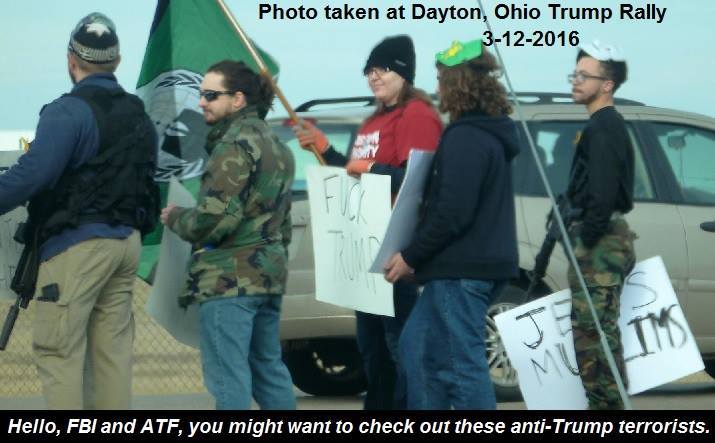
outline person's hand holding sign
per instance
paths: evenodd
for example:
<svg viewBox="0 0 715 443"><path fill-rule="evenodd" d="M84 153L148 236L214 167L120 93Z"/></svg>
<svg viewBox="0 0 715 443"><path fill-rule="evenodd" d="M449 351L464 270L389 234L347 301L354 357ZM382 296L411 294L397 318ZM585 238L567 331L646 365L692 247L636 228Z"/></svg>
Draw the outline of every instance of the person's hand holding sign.
<svg viewBox="0 0 715 443"><path fill-rule="evenodd" d="M414 269L407 264L400 253L396 253L387 263L384 269L385 273L385 278L388 282L393 283L397 282L399 280L409 276L410 278L414 273Z"/></svg>

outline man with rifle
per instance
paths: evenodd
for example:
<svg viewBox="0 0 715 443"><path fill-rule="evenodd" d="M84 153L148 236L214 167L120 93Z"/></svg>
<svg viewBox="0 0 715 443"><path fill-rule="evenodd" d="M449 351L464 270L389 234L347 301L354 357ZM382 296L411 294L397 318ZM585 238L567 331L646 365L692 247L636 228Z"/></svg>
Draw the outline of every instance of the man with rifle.
<svg viewBox="0 0 715 443"><path fill-rule="evenodd" d="M541 247L535 258L534 268L529 274L530 283L526 295L524 302L528 302L543 294L536 294L537 287L545 276L553 250L557 242L561 241L561 231L552 210L547 219L547 224L546 228L547 232ZM577 220L581 217L582 211L571 206L567 198L562 194L557 197L556 201L558 210L564 225L567 230Z"/></svg>
<svg viewBox="0 0 715 443"><path fill-rule="evenodd" d="M33 350L47 405L52 409L126 409L130 408L133 331L132 292L141 248L140 233L148 232L159 217L158 189L153 179L157 153L157 137L152 123L138 98L125 92L117 82L114 73L120 61L118 40L114 23L102 13L92 13L81 20L71 34L67 54L68 69L74 88L42 109L33 144L13 167L0 176L0 215L29 200L28 219L22 237L26 247L13 286L21 298L9 314L4 331L8 336L19 307L25 307L34 293Z"/></svg>
<svg viewBox="0 0 715 443"><path fill-rule="evenodd" d="M634 171L634 151L624 120L614 107L614 93L626 78L626 63L615 48L603 45L596 41L580 48L575 71L569 77L574 101L587 107L590 118L579 140L573 161L566 196L572 207L582 211L580 218L573 223L569 230L569 235L576 259L610 349L621 377L625 380L625 366L618 322L620 307L620 296L624 280L635 264L633 242L636 237L623 218L633 207ZM590 409L622 409L624 405L618 391L616 381L610 369L587 299L572 264L567 275L572 293L572 326L577 360Z"/></svg>
<svg viewBox="0 0 715 443"><path fill-rule="evenodd" d="M36 229L28 226L28 222L24 222L19 224L16 232L13 238L17 243L25 245L17 265L10 287L17 295L17 299L14 305L10 307L0 334L0 351L4 351L6 348L13 330L17 318L19 314L20 308L27 309L29 304L33 297L36 285L37 273L39 266L39 249L37 246Z"/></svg>

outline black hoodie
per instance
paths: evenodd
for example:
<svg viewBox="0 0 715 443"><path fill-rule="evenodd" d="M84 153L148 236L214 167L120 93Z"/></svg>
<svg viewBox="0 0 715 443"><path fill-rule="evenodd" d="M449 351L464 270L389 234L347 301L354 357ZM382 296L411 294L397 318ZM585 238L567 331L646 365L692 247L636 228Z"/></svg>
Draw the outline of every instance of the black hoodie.
<svg viewBox="0 0 715 443"><path fill-rule="evenodd" d="M411 243L402 253L404 260L415 269L417 280L422 283L438 279L463 279L502 280L518 277L518 259L515 214L510 162L520 152L515 125L509 117L491 117L481 114L472 113L459 118L445 129L434 159L430 176L425 191L418 228Z"/></svg>

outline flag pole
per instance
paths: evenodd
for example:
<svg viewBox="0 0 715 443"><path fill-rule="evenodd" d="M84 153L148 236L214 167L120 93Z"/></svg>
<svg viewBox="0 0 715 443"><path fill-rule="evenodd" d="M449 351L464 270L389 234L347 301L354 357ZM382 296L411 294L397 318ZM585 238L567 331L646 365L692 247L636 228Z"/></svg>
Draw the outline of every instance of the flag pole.
<svg viewBox="0 0 715 443"><path fill-rule="evenodd" d="M232 25L235 30L248 49L253 59L257 64L262 75L268 79L273 89L295 125L299 124L299 119L297 115L278 86L262 59L255 49L253 45L241 28L233 15L223 0L216 0L219 6ZM309 147L312 152L321 165L326 165L326 161L317 149L312 143Z"/></svg>

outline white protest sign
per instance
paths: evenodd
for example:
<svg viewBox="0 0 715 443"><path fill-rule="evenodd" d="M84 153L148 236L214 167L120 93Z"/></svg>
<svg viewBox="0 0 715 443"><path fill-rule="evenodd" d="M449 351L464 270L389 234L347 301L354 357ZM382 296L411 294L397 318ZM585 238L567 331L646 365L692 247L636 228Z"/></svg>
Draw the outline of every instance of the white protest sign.
<svg viewBox="0 0 715 443"><path fill-rule="evenodd" d="M5 299L15 300L16 294L9 288L24 245L15 242L13 238L19 224L27 218L26 208L22 206L0 216L0 300ZM4 173L8 168L15 164L24 151L17 150L15 151L0 151L0 174Z"/></svg>
<svg viewBox="0 0 715 443"><path fill-rule="evenodd" d="M622 295L619 323L624 350L629 394L633 395L702 370L704 366L693 336L688 326L661 258L655 257L639 263L626 279ZM585 409L588 402L577 370L570 319L571 292L567 289L497 315L495 319L503 344L512 365L519 374L519 385L528 409Z"/></svg>
<svg viewBox="0 0 715 443"><path fill-rule="evenodd" d="M191 304L188 309L181 308L178 304L178 297L183 295L187 268L191 253L191 245L183 240L169 229L165 228L163 232L156 272L151 292L144 309L152 318L178 341L194 348L199 348L199 319L198 304ZM191 193L172 176L169 187L168 202L183 207L193 207L196 203Z"/></svg>
<svg viewBox="0 0 715 443"><path fill-rule="evenodd" d="M494 318L503 345L512 366L518 373L521 392L528 409L586 409L587 403L584 390L579 377L573 344L573 338L570 321L571 299L570 290L567 289L518 307L498 315Z"/></svg>
<svg viewBox="0 0 715 443"><path fill-rule="evenodd" d="M396 199L383 242L369 272L382 274L384 266L393 255L408 246L413 236L419 221L419 210L424 190L435 153L421 150L412 149L408 160L406 174Z"/></svg>
<svg viewBox="0 0 715 443"><path fill-rule="evenodd" d="M363 174L360 180L350 177L343 168L319 166L310 166L305 169L309 198L315 265L316 299L325 302L369 313L394 316L392 285L384 280L383 276L370 273L369 268L381 245L390 216L390 176Z"/></svg>
<svg viewBox="0 0 715 443"><path fill-rule="evenodd" d="M702 358L683 313L662 259L658 256L639 263L626 279L622 296L619 322L624 348L624 354L629 381L629 393L635 394L673 381L704 369Z"/></svg>

